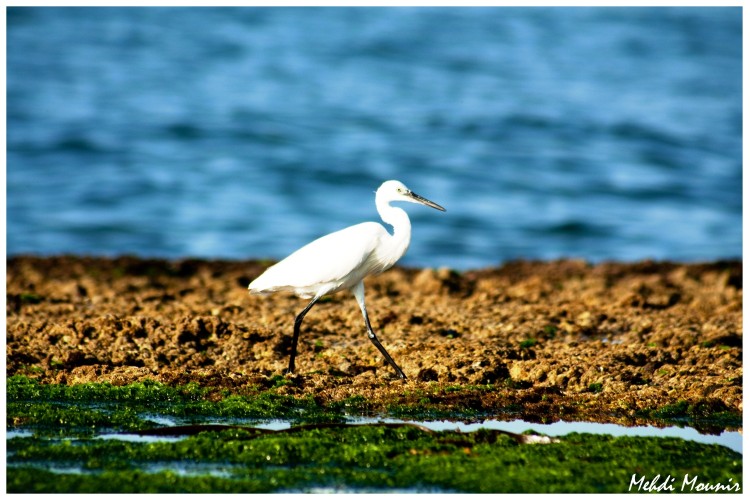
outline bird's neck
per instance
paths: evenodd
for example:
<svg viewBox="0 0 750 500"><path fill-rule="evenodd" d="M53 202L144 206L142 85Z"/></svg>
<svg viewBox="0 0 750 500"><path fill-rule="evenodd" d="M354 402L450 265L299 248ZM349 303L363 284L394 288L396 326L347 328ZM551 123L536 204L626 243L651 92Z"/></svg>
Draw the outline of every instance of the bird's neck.
<svg viewBox="0 0 750 500"><path fill-rule="evenodd" d="M393 234L387 240L381 250L381 258L388 263L386 269L390 267L404 255L409 247L411 236L411 225L410 220L407 214L403 209L391 206L388 202L380 199L376 199L376 207L383 221L393 227Z"/></svg>

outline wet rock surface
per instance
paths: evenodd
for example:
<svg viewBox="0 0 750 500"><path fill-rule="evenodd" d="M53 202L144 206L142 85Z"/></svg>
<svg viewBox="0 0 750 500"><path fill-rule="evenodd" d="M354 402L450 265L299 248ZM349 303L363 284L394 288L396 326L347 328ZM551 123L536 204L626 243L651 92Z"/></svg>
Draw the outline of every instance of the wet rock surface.
<svg viewBox="0 0 750 500"><path fill-rule="evenodd" d="M644 412L680 403L709 412L742 411L742 264L738 261L692 264L654 262L589 264L581 261L511 262L501 267L459 273L445 269L394 269L366 281L368 310L378 338L409 378L402 383L368 339L359 309L351 295L343 292L321 301L305 318L298 348L297 373L278 384L287 366L293 319L307 302L289 295L250 296L245 288L268 264L255 261L152 260L128 257L113 258L63 257L14 257L7 260L7 375L25 374L49 383L111 382L118 385L151 378L169 384L196 383L237 394L249 387L279 387L278 393L312 397L319 402L342 401L355 396L371 400L373 411L427 400L438 407L485 416L506 413L535 422L574 419L637 422Z"/></svg>

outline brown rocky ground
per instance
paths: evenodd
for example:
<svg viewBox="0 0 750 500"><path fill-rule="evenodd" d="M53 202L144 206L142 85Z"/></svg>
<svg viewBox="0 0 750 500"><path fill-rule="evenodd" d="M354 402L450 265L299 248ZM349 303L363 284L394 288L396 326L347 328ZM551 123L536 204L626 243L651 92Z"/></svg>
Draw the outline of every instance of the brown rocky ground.
<svg viewBox="0 0 750 500"><path fill-rule="evenodd" d="M469 408L487 415L509 407L517 410L515 416L534 420L579 419L638 422L638 412L682 401L738 411L742 406L742 266L740 261L692 264L646 262L589 264L579 261L513 262L497 268L459 273L443 270L397 268L367 280L368 310L379 339L410 379L404 384L396 377L366 336L360 311L350 294L340 293L317 305L306 317L298 349L297 374L279 392L301 396L310 394L322 402L362 395L377 405L406 404L425 397L446 408ZM50 258L18 257L7 260L7 375L24 373L46 382L69 383L108 381L117 385L150 378L170 384L198 383L240 393L249 386L271 386L287 365L293 319L307 302L287 295L249 296L245 286L265 268L260 262L146 260L128 257L111 259L63 256Z"/></svg>

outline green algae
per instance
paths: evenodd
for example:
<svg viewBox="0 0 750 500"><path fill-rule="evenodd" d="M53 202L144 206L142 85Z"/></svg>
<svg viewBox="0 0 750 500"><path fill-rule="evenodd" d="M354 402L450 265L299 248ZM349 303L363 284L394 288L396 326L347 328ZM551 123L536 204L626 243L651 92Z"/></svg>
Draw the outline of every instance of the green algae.
<svg viewBox="0 0 750 500"><path fill-rule="evenodd" d="M17 400L35 400L80 402L112 402L122 401L134 404L144 404L200 401L205 395L207 391L193 383L178 387L172 387L153 381L138 382L122 386L116 386L109 383L88 383L72 385L56 384L40 384L34 379L19 375L7 378L7 387L6 392L8 401Z"/></svg>
<svg viewBox="0 0 750 500"><path fill-rule="evenodd" d="M668 422L683 425L687 424L700 430L717 433L726 428L742 428L742 416L731 410L720 400L705 401L692 404L683 400L651 410L638 411L639 416L657 421Z"/></svg>
<svg viewBox="0 0 750 500"><path fill-rule="evenodd" d="M376 408L362 395L320 405L311 397L299 398L277 393L294 382L284 377L236 395L192 384L175 387L149 381L120 386L103 383L71 385L40 384L31 378L16 375L7 379L7 429L32 431L7 440L7 491L12 492L264 492L325 490L344 491L570 492L626 492L633 474L681 477L687 474L711 483L741 482L742 455L721 446L702 444L671 438L619 437L572 433L551 444L521 444L497 431L481 430L470 433L426 431L412 426L367 426L300 428L294 432L270 433L238 428L175 439L152 438L143 440L101 439L103 432L139 432L156 428L164 417L190 422L203 422L214 419L248 421L282 419L293 424L343 422L350 416L374 415ZM386 415L420 420L477 417L476 407L446 407L444 397L466 392L478 395L493 389L493 385L429 387L404 394L406 402L388 405ZM678 403L651 411L651 417L665 419L708 418L725 408Z"/></svg>
<svg viewBox="0 0 750 500"><path fill-rule="evenodd" d="M603 388L603 384L601 383L592 383L588 386L588 390L591 392L598 393L602 392Z"/></svg>
<svg viewBox="0 0 750 500"><path fill-rule="evenodd" d="M228 419L281 419L298 423L321 422L342 422L350 416L366 416L384 413L390 417L429 420L452 418L464 418L468 413L475 417L483 416L477 407L444 403L445 394L465 393L476 394L478 399L482 392L492 390L492 385L435 387L428 390L404 391L404 402L396 402L379 409L363 396L353 396L342 400L319 403L311 396L300 397L278 394L279 389L294 382L284 377L275 377L269 380L269 389L248 389L242 394L216 393L195 384L173 387L153 381L144 381L118 387L108 383L90 383L73 385L41 384L32 378L16 375L7 379L7 423L9 427L29 427L43 430L51 426L62 426L73 432L90 433L103 426L128 430L135 430L154 425L146 416L154 414L190 421L197 421L208 417Z"/></svg>
<svg viewBox="0 0 750 500"><path fill-rule="evenodd" d="M312 397L300 398L277 394L274 389L253 391L243 395L224 394L217 400L210 396L210 391L195 384L173 387L152 381L140 382L118 387L108 383L92 383L73 385L41 384L27 377L17 375L7 379L7 424L9 428L18 427L33 428L44 432L51 427L64 428L69 432L89 433L106 428L133 430L154 426L148 415L156 414L194 422L206 418L243 419L264 419L283 418L287 420L311 422L343 421L344 415L340 403L323 406L317 404Z"/></svg>
<svg viewBox="0 0 750 500"><path fill-rule="evenodd" d="M95 439L54 441L25 437L8 440L7 488L9 492L256 492L307 491L318 488L358 491L402 489L421 491L493 492L627 492L633 475L697 476L701 482L742 482L742 462L740 454L717 445L707 445L671 438L612 437L573 433L552 444L522 445L507 436L484 430L465 434L454 432L427 432L414 427L351 426L353 427L308 429L293 433L256 435L242 430L203 433L176 441L135 442ZM52 473L34 464L50 462L69 468L80 468L82 474ZM207 464L200 474L189 473L189 468L158 471L160 464ZM211 474L211 466L221 473Z"/></svg>
<svg viewBox="0 0 750 500"><path fill-rule="evenodd" d="M91 433L103 428L134 430L154 426L148 415L158 415L190 422L208 418L265 420L280 419L294 423L341 422L352 416L384 416L422 420L490 418L499 414L513 415L521 410L516 403L503 408L485 408L482 402L483 394L497 390L494 384L451 386L430 385L423 389L406 390L391 403L377 406L363 396L353 396L342 400L320 403L312 396L299 397L278 393L295 381L285 377L272 377L264 387L245 388L239 395L202 386L195 383L175 387L149 380L121 386L104 383L89 383L72 385L42 384L22 374L7 378L6 396L7 406L7 424L9 428L21 427L38 429L63 428L68 432ZM741 415L717 401L692 404L682 401L659 408L635 411L639 417L656 422L690 426L714 432L725 428L741 426ZM599 384L591 384L589 391L600 392Z"/></svg>

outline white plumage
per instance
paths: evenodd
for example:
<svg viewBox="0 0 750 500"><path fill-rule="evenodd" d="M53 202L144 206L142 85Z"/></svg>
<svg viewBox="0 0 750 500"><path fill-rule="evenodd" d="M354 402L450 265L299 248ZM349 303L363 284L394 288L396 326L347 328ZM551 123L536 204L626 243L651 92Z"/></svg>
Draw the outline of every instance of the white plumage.
<svg viewBox="0 0 750 500"><path fill-rule="evenodd" d="M390 202L401 201L423 204L442 211L444 208L414 193L399 181L391 180L383 183L376 192L376 206L382 220L393 227L392 235L380 224L373 222L361 223L326 235L304 246L268 269L248 286L251 293L264 294L280 291L290 291L301 297L313 299L296 319L288 372L293 373L299 329L305 315L322 296L342 290L351 290L360 306L370 338L401 378L407 378L381 345L371 328L365 305L363 280L367 276L380 273L392 267L405 253L410 243L411 227L409 217L403 209L391 206Z"/></svg>
<svg viewBox="0 0 750 500"><path fill-rule="evenodd" d="M290 291L301 297L311 298L318 294L323 295L351 287L379 266L374 252L382 238L390 236L382 225L372 222L366 222L334 232L317 239L296 251L283 260L267 269L264 273L251 283L249 289L254 293L267 293L279 291ZM348 251L341 252L342 248Z"/></svg>

